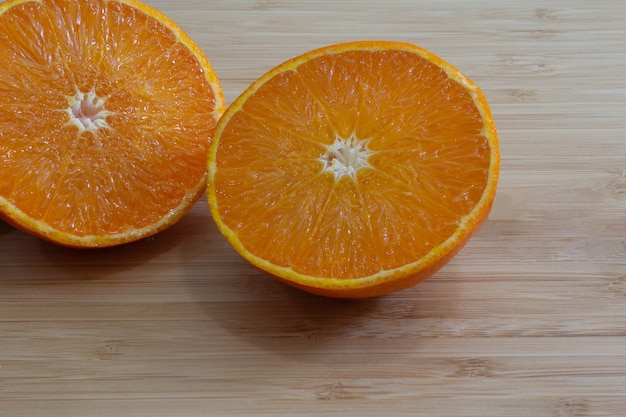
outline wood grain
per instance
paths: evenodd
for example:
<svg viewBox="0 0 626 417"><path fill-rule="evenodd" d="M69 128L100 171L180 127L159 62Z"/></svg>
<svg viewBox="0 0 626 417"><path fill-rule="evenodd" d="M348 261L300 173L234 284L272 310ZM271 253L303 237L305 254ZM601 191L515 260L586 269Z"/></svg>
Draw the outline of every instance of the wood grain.
<svg viewBox="0 0 626 417"><path fill-rule="evenodd" d="M308 416L551 417L624 416L626 412L626 39L626 5L622 0L432 1L243 1L147 1L177 21L204 50L219 76L229 103L252 81L282 60L322 45L354 39L395 39L419 44L451 62L481 86L490 101L501 139L502 172L496 204L488 222L453 262L420 286L379 299L344 301L314 297L286 287L249 266L233 252L215 228L203 199L177 225L153 238L117 248L85 252L56 247L0 224L0 415L8 417L149 416Z"/></svg>

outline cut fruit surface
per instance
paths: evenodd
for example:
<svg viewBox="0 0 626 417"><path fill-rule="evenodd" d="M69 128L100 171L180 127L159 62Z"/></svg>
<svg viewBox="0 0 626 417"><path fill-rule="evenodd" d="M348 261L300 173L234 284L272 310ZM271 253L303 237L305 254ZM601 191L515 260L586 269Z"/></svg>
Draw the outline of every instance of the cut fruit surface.
<svg viewBox="0 0 626 417"><path fill-rule="evenodd" d="M38 1L10 0L0 3L0 129L0 216L17 227L59 244L78 247L110 246L135 240L154 234L178 221L203 193L206 186L206 154L218 119L225 109L222 92L216 76L204 54L175 23L158 11L136 0L44 0Z"/></svg>
<svg viewBox="0 0 626 417"><path fill-rule="evenodd" d="M366 41L327 46L283 63L260 78L229 106L218 124L209 155L208 201L218 228L244 258L288 284L316 294L337 297L367 297L407 288L429 277L456 254L487 217L495 194L500 159L495 125L485 97L475 84L446 62L431 53L411 44L383 41Z"/></svg>

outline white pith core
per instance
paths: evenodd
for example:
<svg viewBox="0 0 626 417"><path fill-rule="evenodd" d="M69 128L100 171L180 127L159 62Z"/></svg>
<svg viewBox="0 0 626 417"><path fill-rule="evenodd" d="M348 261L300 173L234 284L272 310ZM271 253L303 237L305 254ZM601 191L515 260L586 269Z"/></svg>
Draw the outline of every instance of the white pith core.
<svg viewBox="0 0 626 417"><path fill-rule="evenodd" d="M68 124L76 126L80 133L87 132L91 132L95 134L100 128L109 128L106 118L113 113L105 109L105 100L97 96L94 90L85 93L77 89L75 96L66 96L69 106L65 111L69 116L69 120Z"/></svg>
<svg viewBox="0 0 626 417"><path fill-rule="evenodd" d="M333 173L336 179L346 176L356 179L356 172L363 167L370 167L368 160L369 156L376 153L368 149L368 145L369 139L363 140L358 139L354 133L349 138L343 138L337 135L334 143L328 146L325 154L320 157L320 161L324 162L324 170Z"/></svg>

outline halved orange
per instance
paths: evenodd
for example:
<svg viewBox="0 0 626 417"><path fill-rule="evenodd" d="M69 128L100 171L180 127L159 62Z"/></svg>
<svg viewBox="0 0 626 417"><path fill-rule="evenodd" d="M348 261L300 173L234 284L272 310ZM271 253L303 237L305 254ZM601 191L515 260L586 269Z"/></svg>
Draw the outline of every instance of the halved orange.
<svg viewBox="0 0 626 417"><path fill-rule="evenodd" d="M484 94L461 72L437 56L415 45L388 41L362 41L324 47L282 63L257 80L230 105L218 123L209 154L208 201L217 226L234 248L248 261L286 283L312 293L335 297L369 297L404 289L427 278L451 259L486 219L496 192L500 158L495 125Z"/></svg>
<svg viewBox="0 0 626 417"><path fill-rule="evenodd" d="M135 0L9 0L0 4L0 170L0 216L20 228L58 244L80 247L110 246L135 240L151 235L175 223L204 192L206 185L206 155L218 119L225 109L221 88L208 60L196 44L171 20L155 9Z"/></svg>

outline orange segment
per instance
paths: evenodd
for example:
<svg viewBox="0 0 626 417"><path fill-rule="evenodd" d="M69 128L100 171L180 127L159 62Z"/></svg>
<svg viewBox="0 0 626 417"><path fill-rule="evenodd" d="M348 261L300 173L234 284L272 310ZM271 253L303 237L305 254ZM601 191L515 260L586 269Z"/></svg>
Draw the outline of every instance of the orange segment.
<svg viewBox="0 0 626 417"><path fill-rule="evenodd" d="M216 224L236 250L247 260L285 282L312 293L337 297L357 297L374 296L406 288L427 278L452 258L487 217L494 197L499 169L499 152L495 126L485 98L481 91L455 68L434 55L412 44L375 41L348 43L321 48L281 64L252 84L227 110L219 122L209 155L208 199Z"/></svg>
<svg viewBox="0 0 626 417"><path fill-rule="evenodd" d="M225 107L219 83L206 57L175 23L151 7L134 0L44 0L40 1L6 1L0 5L0 93L5 99L0 104L0 215L18 227L57 243L73 246L110 246L151 235L176 222L203 193L206 182L206 153L218 119Z"/></svg>

